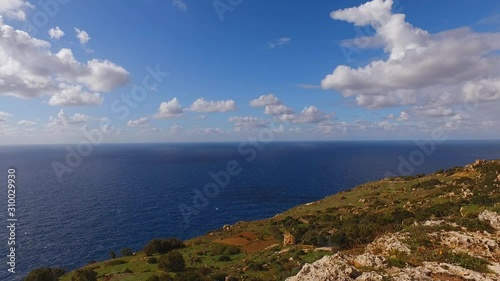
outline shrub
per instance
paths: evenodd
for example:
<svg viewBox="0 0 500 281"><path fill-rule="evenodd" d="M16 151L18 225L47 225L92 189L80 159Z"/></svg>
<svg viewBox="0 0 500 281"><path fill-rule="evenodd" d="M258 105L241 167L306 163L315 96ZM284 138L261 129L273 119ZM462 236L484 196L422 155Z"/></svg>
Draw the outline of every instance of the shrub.
<svg viewBox="0 0 500 281"><path fill-rule="evenodd" d="M50 268L46 267L48 268L42 268L36 269L32 271L28 274L29 275L22 280L26 281L57 281L59 277L63 275L65 272L65 270L61 268Z"/></svg>
<svg viewBox="0 0 500 281"><path fill-rule="evenodd" d="M83 268L85 269L80 269L76 270L74 275L72 276L71 280L74 281L97 281L97 274L94 270Z"/></svg>
<svg viewBox="0 0 500 281"><path fill-rule="evenodd" d="M230 256L226 255L223 255L219 257L218 260L218 261L223 262L227 262L231 261L231 260Z"/></svg>
<svg viewBox="0 0 500 281"><path fill-rule="evenodd" d="M165 255L160 258L158 262L158 268L164 271L178 272L182 271L185 267L185 261L181 253L177 251L171 251Z"/></svg>
<svg viewBox="0 0 500 281"><path fill-rule="evenodd" d="M183 273L176 275L175 281L210 281L210 279L196 272L194 272L190 271L192 272Z"/></svg>
<svg viewBox="0 0 500 281"><path fill-rule="evenodd" d="M115 259L117 256L116 257L116 252L111 250L110 253L110 257L111 259Z"/></svg>
<svg viewBox="0 0 500 281"><path fill-rule="evenodd" d="M152 264L157 264L158 262L157 258L153 257L149 257L147 260L147 263Z"/></svg>
<svg viewBox="0 0 500 281"><path fill-rule="evenodd" d="M115 260L112 260L105 262L105 265L108 266L114 266L124 264L128 263L127 262L119 259Z"/></svg>
<svg viewBox="0 0 500 281"><path fill-rule="evenodd" d="M182 240L180 240L176 238L170 238L166 239L154 239L149 242L145 246L143 250L147 256L150 256L156 253L157 254L165 254L173 250L179 249L185 247Z"/></svg>
<svg viewBox="0 0 500 281"><path fill-rule="evenodd" d="M123 273L132 273L134 272L130 269L129 268L125 269Z"/></svg>
<svg viewBox="0 0 500 281"><path fill-rule="evenodd" d="M121 252L122 256L133 256L133 251L129 248L123 248Z"/></svg>

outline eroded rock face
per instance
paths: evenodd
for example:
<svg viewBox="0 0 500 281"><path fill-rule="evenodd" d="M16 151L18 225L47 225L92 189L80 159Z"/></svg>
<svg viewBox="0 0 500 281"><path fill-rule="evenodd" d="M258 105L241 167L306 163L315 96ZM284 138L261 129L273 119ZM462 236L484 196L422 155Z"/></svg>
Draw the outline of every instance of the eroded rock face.
<svg viewBox="0 0 500 281"><path fill-rule="evenodd" d="M379 269L384 267L386 263L386 258L381 256L378 256L368 252L367 252L355 257L353 262L355 267L362 268L360 267L368 268Z"/></svg>
<svg viewBox="0 0 500 281"><path fill-rule="evenodd" d="M367 246L367 251L371 253L376 254L388 255L394 252L400 252L410 254L411 252L410 248L401 241L404 239L404 236L400 234L388 234L390 235L385 235L378 238Z"/></svg>
<svg viewBox="0 0 500 281"><path fill-rule="evenodd" d="M500 216L498 213L491 211L485 210L478 216L479 220L484 221L488 223L494 228L497 230L500 230Z"/></svg>
<svg viewBox="0 0 500 281"><path fill-rule="evenodd" d="M349 265L349 261L352 257L337 252L334 256L326 256L312 264L305 264L296 276L287 278L286 281L309 281L313 280L318 281L346 281L357 280L358 277L362 276L362 273L353 266ZM363 280L369 280L368 278Z"/></svg>
<svg viewBox="0 0 500 281"><path fill-rule="evenodd" d="M482 257L491 258L499 255L499 247L496 241L487 237L485 237L480 233L465 233L454 231L447 232L443 232L433 233L429 235L439 241L443 245L447 246L452 249L463 252Z"/></svg>

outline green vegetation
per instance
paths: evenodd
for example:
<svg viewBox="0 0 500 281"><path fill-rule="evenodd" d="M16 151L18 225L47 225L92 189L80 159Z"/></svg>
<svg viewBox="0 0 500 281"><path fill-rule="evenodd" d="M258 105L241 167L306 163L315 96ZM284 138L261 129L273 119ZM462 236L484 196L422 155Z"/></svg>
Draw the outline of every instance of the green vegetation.
<svg viewBox="0 0 500 281"><path fill-rule="evenodd" d="M176 251L171 251L165 255L160 258L158 262L158 268L166 272L182 272L185 267L185 261L183 256L180 252Z"/></svg>
<svg viewBox="0 0 500 281"><path fill-rule="evenodd" d="M118 280L143 281L227 280L282 280L297 273L305 263L310 263L338 251L358 254L369 243L381 235L396 232L407 233L406 243L412 251L410 255L398 252L392 253L387 260L387 265L393 267L420 266L426 261L449 263L480 272L488 272L488 260L465 253L460 253L438 243L432 235L444 231L496 232L490 225L478 219L478 214L485 210L500 211L500 197L497 179L500 168L499 160L474 164L474 169L458 167L432 174L390 178L365 184L310 204L295 207L270 219L250 222L239 222L229 228L216 230L204 236L185 241L173 238L151 240L142 250L133 255L131 250L121 252L122 257L118 258L110 253L111 260L90 264L79 270L62 275L62 270L42 269L33 271L25 280L59 280L63 281L96 279L80 279L86 276L92 278L94 271L98 281ZM296 243L291 245L283 245L284 233L291 233ZM429 226L422 223L429 220L444 220L450 223ZM32 276L47 276L54 279L37 279Z"/></svg>

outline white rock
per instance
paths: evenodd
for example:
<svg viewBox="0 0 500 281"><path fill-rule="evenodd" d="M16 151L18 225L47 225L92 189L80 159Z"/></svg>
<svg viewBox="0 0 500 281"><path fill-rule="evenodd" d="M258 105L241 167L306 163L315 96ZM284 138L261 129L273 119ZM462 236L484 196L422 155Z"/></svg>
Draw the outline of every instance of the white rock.
<svg viewBox="0 0 500 281"><path fill-rule="evenodd" d="M498 213L491 211L485 210L478 216L479 220L487 222L494 228L497 230L500 230L500 215L498 215Z"/></svg>
<svg viewBox="0 0 500 281"><path fill-rule="evenodd" d="M313 280L318 281L352 281L363 274L355 268L349 265L348 261L352 258L341 253L337 253L332 256L326 256L312 264L305 264L297 275L287 278L286 281L309 281Z"/></svg>
<svg viewBox="0 0 500 281"><path fill-rule="evenodd" d="M407 246L400 240L405 237L401 235L392 234L388 234L390 235L385 235L378 238L368 245L367 246L367 251L374 254L378 254L389 255L396 251L408 254L412 253L408 246Z"/></svg>
<svg viewBox="0 0 500 281"><path fill-rule="evenodd" d="M354 260L354 266L358 267L362 267L378 269L382 268L385 266L386 260L384 257L371 254L371 253L366 252L361 255L357 256Z"/></svg>

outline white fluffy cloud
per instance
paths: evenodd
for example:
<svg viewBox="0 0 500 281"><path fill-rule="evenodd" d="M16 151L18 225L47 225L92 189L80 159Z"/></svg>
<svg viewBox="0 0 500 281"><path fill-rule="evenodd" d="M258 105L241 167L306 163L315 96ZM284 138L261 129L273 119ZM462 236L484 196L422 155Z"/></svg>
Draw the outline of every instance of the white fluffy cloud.
<svg viewBox="0 0 500 281"><path fill-rule="evenodd" d="M102 100L98 92L108 92L129 82L129 74L124 68L106 60L91 60L86 63L81 63L76 60L71 50L63 48L58 53L52 53L50 49L50 43L32 37L24 31L16 30L12 27L0 22L0 95L5 95L23 98L34 98L44 96L52 96L48 104L55 105L92 105L101 104ZM95 92L90 94L86 89Z"/></svg>
<svg viewBox="0 0 500 281"><path fill-rule="evenodd" d="M141 127L148 126L149 124L149 119L147 117L143 117L136 120L129 120L127 124L127 126L132 127Z"/></svg>
<svg viewBox="0 0 500 281"><path fill-rule="evenodd" d="M78 126L76 125L82 126L86 124L91 118L90 116L84 114L78 113L73 114L75 115L69 116L63 111L65 110L60 110L56 117L50 116L49 118L49 122L47 125L50 130L57 131L63 131L69 129L74 126Z"/></svg>
<svg viewBox="0 0 500 281"><path fill-rule="evenodd" d="M289 120L293 123L319 123L328 120L332 119L332 116L324 113L314 106L308 106L310 107L305 107L300 114L296 115L287 115Z"/></svg>
<svg viewBox="0 0 500 281"><path fill-rule="evenodd" d="M51 28L48 32L49 36L53 39L58 40L64 36L65 34L57 25L55 28Z"/></svg>
<svg viewBox="0 0 500 281"><path fill-rule="evenodd" d="M3 0L1 1L0 2L0 16L6 16L6 17L15 19L20 20L24 20L26 19L26 15L25 10L29 9L34 7L26 0Z"/></svg>
<svg viewBox="0 0 500 281"><path fill-rule="evenodd" d="M426 104L430 101L437 101L436 106L457 104L468 100L478 102L496 100L500 100L499 73L498 67L500 60L497 53L500 48L500 33L477 33L468 28L449 30L435 34L431 34L406 22L404 14L395 14L391 11L393 0L374 0L358 7L335 11L330 14L333 19L346 21L358 26L371 26L377 34L371 40L383 46L383 50L388 54L387 60L376 60L363 67L353 68L343 65L339 66L322 80L321 84L324 89L338 90L346 97L354 96L359 105L375 108L393 106ZM449 96L448 100L436 100L436 97L446 92L455 94ZM478 93L480 87L488 88L483 95ZM373 44L366 47L374 47Z"/></svg>
<svg viewBox="0 0 500 281"><path fill-rule="evenodd" d="M174 117L178 117L183 115L183 110L177 98L174 98L170 101L161 103L158 111L154 116L155 118L160 119L165 119Z"/></svg>
<svg viewBox="0 0 500 281"><path fill-rule="evenodd" d="M79 29L75 27L74 29L76 33L76 36L79 41L82 45L85 45L91 39L89 35L86 31L82 30Z"/></svg>
<svg viewBox="0 0 500 281"><path fill-rule="evenodd" d="M189 109L190 111L206 113L221 112L226 112L235 111L237 110L235 101L233 100L217 101L207 101L203 98L199 98L193 103Z"/></svg>
<svg viewBox="0 0 500 281"><path fill-rule="evenodd" d="M283 46L291 43L291 38L284 37L268 42L268 47L271 49L278 48L276 47L281 47Z"/></svg>
<svg viewBox="0 0 500 281"><path fill-rule="evenodd" d="M263 112L267 115L272 115L276 116L277 115L290 114L294 114L294 110L282 104L278 105L267 105L265 108L265 112Z"/></svg>
<svg viewBox="0 0 500 281"><path fill-rule="evenodd" d="M12 116L11 114L1 111L0 112L0 122L5 122L9 119L8 118Z"/></svg>
<svg viewBox="0 0 500 281"><path fill-rule="evenodd" d="M22 120L17 123L17 124L21 126L35 126L36 124L36 122L27 120Z"/></svg>
<svg viewBox="0 0 500 281"><path fill-rule="evenodd" d="M96 105L102 105L103 99L99 93L91 93L84 91L82 85L76 85L72 86L60 84L60 91L56 93L51 97L49 101L49 105L58 106L73 106Z"/></svg>
<svg viewBox="0 0 500 281"><path fill-rule="evenodd" d="M281 103L277 97L273 94L269 94L267 95L263 95L258 98L251 101L250 102L250 106L255 107L261 107L275 105L280 105Z"/></svg>

